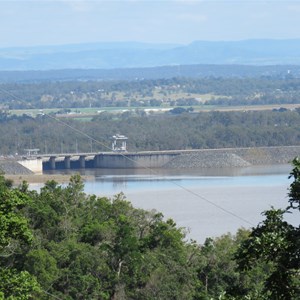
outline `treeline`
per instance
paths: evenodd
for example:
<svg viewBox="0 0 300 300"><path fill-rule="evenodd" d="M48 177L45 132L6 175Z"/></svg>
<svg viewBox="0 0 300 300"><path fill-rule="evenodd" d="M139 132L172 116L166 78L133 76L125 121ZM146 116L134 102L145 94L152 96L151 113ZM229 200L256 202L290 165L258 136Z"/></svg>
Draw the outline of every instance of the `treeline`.
<svg viewBox="0 0 300 300"><path fill-rule="evenodd" d="M299 213L300 161L295 159L295 166L291 174L294 180L289 193L289 207L284 210L271 209L265 213L265 220L250 231L240 229L235 236L228 234L215 239L208 238L202 246L194 242L185 240L184 230L177 227L172 219L164 220L162 213L134 208L122 195L117 195L112 199L84 194L82 181L79 175L74 175L67 186L61 186L53 181L47 182L39 192L29 190L25 181L17 188L12 188L12 183L0 175L0 299L26 300L31 299L97 299L101 300L116 299L165 299L206 300L210 299L233 300L244 299L267 300L296 300L300 297L299 256L299 227L293 226L282 219L285 213Z"/></svg>
<svg viewBox="0 0 300 300"><path fill-rule="evenodd" d="M198 79L178 77L167 79L108 81L71 81L30 83L24 84L16 83L0 84L0 107L8 109L54 108L111 107L127 107L161 106L198 105L202 104L211 105L249 105L272 104L300 103L300 79L289 76L282 78L265 77L259 78L225 78L215 77ZM198 95L209 94L213 100L205 101Z"/></svg>
<svg viewBox="0 0 300 300"><path fill-rule="evenodd" d="M217 77L230 78L258 78L262 77L283 78L289 76L300 77L300 69L299 65L268 65L264 66L250 65L232 65L224 64L220 65L212 64L192 64L188 65L180 65L140 68L126 68L104 69L73 69L47 70L41 71L37 70L33 71L0 71L0 83L31 83L69 81L98 81L121 80L148 80L165 78L170 79L175 77L196 78Z"/></svg>
<svg viewBox="0 0 300 300"><path fill-rule="evenodd" d="M35 118L25 116L11 116L4 113L0 116L0 134L1 138L0 153L6 155L17 153L22 154L25 148L39 148L41 153L62 153L109 151L111 147L111 137L117 133L126 135L128 139L128 151L161 150L176 150L210 148L276 146L300 145L300 111L279 110L274 111L217 112L185 113L178 115L167 114L150 116L139 111L120 114L102 113L91 120L85 121L73 120L60 118L50 115L41 115Z"/></svg>

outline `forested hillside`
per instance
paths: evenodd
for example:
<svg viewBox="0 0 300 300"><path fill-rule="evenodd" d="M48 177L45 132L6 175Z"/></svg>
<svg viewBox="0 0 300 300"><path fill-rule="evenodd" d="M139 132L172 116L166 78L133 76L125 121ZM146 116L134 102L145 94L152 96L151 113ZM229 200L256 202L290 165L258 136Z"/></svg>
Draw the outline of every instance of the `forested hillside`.
<svg viewBox="0 0 300 300"><path fill-rule="evenodd" d="M111 143L111 137L117 133L128 135L128 151L159 150L176 150L208 148L241 147L300 145L300 114L299 110L294 111L284 110L277 111L218 112L184 113L178 115L166 114L154 116L141 114L138 112L118 114L102 113L91 120L74 120L66 118L59 118L46 115L41 115L34 118L26 116L11 116L4 113L0 116L0 134L1 138L0 153L4 155L17 153L21 154L25 148L40 148L40 153L83 152L110 151Z"/></svg>
<svg viewBox="0 0 300 300"><path fill-rule="evenodd" d="M83 81L94 80L98 81L117 80L135 80L162 79L160 78L170 79L175 77L188 78L205 78L209 77L236 78L249 78L272 77L282 77L288 75L300 78L300 66L293 64L286 65L282 64L278 65L267 65L263 66L253 65L234 65L230 64L224 65L208 64L205 61L205 64L181 65L174 65L154 67L134 68L95 69L70 69L48 70L40 71L36 70L26 71L0 71L0 83L12 83L14 82L25 83L53 81Z"/></svg>
<svg viewBox="0 0 300 300"><path fill-rule="evenodd" d="M216 105L221 106L246 105L283 104L300 104L300 79L295 77L287 72L279 76L243 78L235 77L218 77L194 78L177 77L166 79L109 80L87 81L73 81L22 83L12 83L0 84L0 107L7 109L29 109L62 108L66 109L75 108L95 108L116 107L131 108L158 107L162 108L180 106L210 107Z"/></svg>
<svg viewBox="0 0 300 300"><path fill-rule="evenodd" d="M250 231L240 229L235 236L228 234L215 239L208 238L203 245L198 245L194 242L185 240L184 229L178 228L172 219L164 220L162 214L134 208L122 195L117 195L112 199L83 194L83 182L78 175L73 176L67 186L63 187L52 181L47 182L40 192L28 190L28 186L25 182L17 188L12 188L12 183L0 175L0 299L26 300L31 299L83 299L115 300L120 299L172 299L201 300L216 299L231 300L244 299L267 300L298 300L300 295L299 284L299 227L293 226L282 219L285 213L299 213L300 162L296 158L291 176L293 180L289 193L289 205L287 209L272 209L264 213L266 217L264 221Z"/></svg>

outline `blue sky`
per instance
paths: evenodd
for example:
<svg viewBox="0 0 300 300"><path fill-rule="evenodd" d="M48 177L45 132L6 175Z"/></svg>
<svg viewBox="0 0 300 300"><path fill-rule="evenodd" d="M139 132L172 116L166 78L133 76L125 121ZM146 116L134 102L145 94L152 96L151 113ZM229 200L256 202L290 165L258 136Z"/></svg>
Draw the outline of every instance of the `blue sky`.
<svg viewBox="0 0 300 300"><path fill-rule="evenodd" d="M197 0L166 0L162 1L148 0L122 0L116 1L90 0L0 0L0 47L47 45L93 42L132 41L187 44L197 40L239 40L259 38L274 38L279 39L300 38L300 1L278 0L269 1L259 0L217 0L213 1Z"/></svg>

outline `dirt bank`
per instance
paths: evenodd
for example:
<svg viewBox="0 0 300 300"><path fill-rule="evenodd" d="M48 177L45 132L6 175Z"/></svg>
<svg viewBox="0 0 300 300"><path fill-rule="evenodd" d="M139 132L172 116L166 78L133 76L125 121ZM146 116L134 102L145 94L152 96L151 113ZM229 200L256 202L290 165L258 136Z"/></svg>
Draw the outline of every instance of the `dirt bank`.
<svg viewBox="0 0 300 300"><path fill-rule="evenodd" d="M208 149L202 149L198 150L184 151L169 162L163 166L166 168L182 169L187 168L209 168L238 167L244 167L254 165L256 165L288 164L296 157L300 157L300 146L280 146L276 147L267 147L245 148Z"/></svg>
<svg viewBox="0 0 300 300"><path fill-rule="evenodd" d="M29 174L31 175L26 174L24 175L5 175L5 178L13 180L14 184L14 185L18 185L25 181L29 183L44 183L48 181L53 180L61 184L62 183L68 183L70 178L73 175L69 174L70 175L62 174ZM81 175L84 181L89 179L90 181L93 177L91 176Z"/></svg>

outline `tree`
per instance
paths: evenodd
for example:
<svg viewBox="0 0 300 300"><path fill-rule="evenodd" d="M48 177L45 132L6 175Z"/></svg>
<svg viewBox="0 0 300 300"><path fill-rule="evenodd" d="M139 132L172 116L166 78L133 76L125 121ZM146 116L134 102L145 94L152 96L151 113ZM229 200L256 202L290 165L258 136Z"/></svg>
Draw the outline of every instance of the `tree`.
<svg viewBox="0 0 300 300"><path fill-rule="evenodd" d="M175 107L175 108L169 111L169 113L177 115L180 114L187 112L187 110L185 108L181 107Z"/></svg>
<svg viewBox="0 0 300 300"><path fill-rule="evenodd" d="M4 179L4 178L1 174L0 181L0 299L25 300L31 298L34 293L39 291L39 286L35 278L28 272L22 268L22 256L26 253L27 247L33 240L33 235L28 225L28 220L22 213L22 208L28 204L30 200L26 194L16 189L10 189L10 182Z"/></svg>
<svg viewBox="0 0 300 300"><path fill-rule="evenodd" d="M242 299L246 296L250 299L262 299L262 283L265 278L265 264L255 264L250 272L244 274L237 270L237 263L234 258L234 255L241 243L248 238L250 231L242 228L234 235L229 233L216 238L207 238L203 245L199 246L199 253L197 253L197 273L200 283L197 289L197 299L205 300L212 299Z"/></svg>
<svg viewBox="0 0 300 300"><path fill-rule="evenodd" d="M293 160L294 168L289 176L295 179L290 186L289 197L289 206L285 209L272 209L263 213L266 217L265 220L253 229L248 239L244 241L237 252L236 257L240 270L244 271L251 270L254 263L258 261L265 263L269 266L269 272L264 284L264 291L266 299L286 300L299 299L300 295L300 227L289 224L284 218L285 214L294 212L299 213L300 209L300 161L298 157Z"/></svg>

